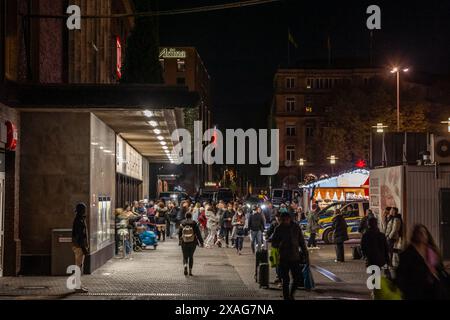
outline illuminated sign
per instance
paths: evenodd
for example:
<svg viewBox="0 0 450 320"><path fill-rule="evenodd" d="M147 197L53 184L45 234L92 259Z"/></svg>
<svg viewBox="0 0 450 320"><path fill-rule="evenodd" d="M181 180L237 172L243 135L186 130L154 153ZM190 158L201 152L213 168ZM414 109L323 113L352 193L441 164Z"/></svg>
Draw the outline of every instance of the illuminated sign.
<svg viewBox="0 0 450 320"><path fill-rule="evenodd" d="M117 78L120 79L121 79L122 75L121 71L122 67L122 48L121 41L119 36L117 36L116 39L116 54L117 58L116 65L116 70Z"/></svg>
<svg viewBox="0 0 450 320"><path fill-rule="evenodd" d="M159 58L169 58L173 59L177 58L179 59L183 59L187 57L187 55L186 51L182 50L178 50L175 48L162 48L160 51Z"/></svg>

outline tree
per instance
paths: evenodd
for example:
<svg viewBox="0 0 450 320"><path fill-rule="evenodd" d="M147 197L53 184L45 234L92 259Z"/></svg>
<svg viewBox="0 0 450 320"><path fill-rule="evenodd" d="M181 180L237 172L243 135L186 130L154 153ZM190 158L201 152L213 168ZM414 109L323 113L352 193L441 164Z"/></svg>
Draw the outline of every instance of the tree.
<svg viewBox="0 0 450 320"><path fill-rule="evenodd" d="M136 17L134 27L127 39L125 59L123 66L123 75L121 81L123 83L162 83L162 71L159 59L159 48L158 21L156 17ZM156 5L156 1L146 0L134 0L134 4L136 12L149 12L153 10Z"/></svg>
<svg viewBox="0 0 450 320"><path fill-rule="evenodd" d="M369 85L354 85L338 88L328 97L327 104L333 108L327 119L329 126L322 128L321 133L317 135L315 145L321 147L314 150L317 163L324 163L327 157L334 153L339 159L339 165L346 168L351 168L357 159L369 159L370 141L370 134L375 130L371 127L381 122L392 130L396 129L396 99L395 90L387 83L380 80ZM418 91L412 88L402 88L401 113L401 131L416 132L425 132L430 129L431 124L430 115L430 105Z"/></svg>

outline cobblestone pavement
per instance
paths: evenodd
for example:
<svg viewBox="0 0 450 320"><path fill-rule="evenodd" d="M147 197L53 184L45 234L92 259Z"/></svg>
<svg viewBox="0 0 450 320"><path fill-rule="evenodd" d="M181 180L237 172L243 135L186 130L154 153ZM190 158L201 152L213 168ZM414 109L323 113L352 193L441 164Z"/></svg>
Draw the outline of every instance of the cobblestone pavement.
<svg viewBox="0 0 450 320"><path fill-rule="evenodd" d="M75 294L66 288L66 277L30 277L0 278L0 299L119 299L131 300L142 299L211 300L241 299L256 300L281 299L281 289L272 284L269 289L260 289L254 278L255 260L249 248L249 242L245 243L243 254L239 257L234 249L222 248L208 249L198 248L195 255L194 277L184 277L180 249L176 240L169 240L160 244L157 250L150 250L133 254L131 259L114 258L91 275L82 276L83 285L89 288L89 294ZM347 246L346 254L347 262L342 264L334 264L334 246L324 246L319 250L311 250L312 264L316 267L313 271L316 287L312 292L301 290L297 291L296 299L369 299L369 294L365 284L367 278L363 261L352 261L350 246ZM327 272L331 272L333 280L324 276ZM275 272L271 270L271 282L275 279Z"/></svg>

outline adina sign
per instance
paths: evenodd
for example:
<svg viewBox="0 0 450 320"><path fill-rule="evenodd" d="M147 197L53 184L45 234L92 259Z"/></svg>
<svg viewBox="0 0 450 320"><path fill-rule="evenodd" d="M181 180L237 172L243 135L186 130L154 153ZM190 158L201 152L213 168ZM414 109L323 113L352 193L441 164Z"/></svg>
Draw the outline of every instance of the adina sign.
<svg viewBox="0 0 450 320"><path fill-rule="evenodd" d="M161 48L159 56L159 58L176 58L183 59L187 57L186 51L182 50L178 50L174 48Z"/></svg>

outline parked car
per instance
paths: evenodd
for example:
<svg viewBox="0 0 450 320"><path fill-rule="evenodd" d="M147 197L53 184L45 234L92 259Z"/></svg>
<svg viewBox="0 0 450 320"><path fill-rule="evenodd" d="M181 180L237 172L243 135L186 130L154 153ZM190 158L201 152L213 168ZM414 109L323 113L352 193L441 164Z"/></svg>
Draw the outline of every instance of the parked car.
<svg viewBox="0 0 450 320"><path fill-rule="evenodd" d="M358 231L359 225L364 213L369 207L369 202L366 200L355 200L357 201L336 202L326 207L319 212L319 222L320 228L317 234L317 239L323 241L328 244L333 243L333 232L332 227L333 215L336 209L340 209L348 225L348 234L350 239L358 239L362 236ZM305 219L300 222L301 227L304 232L306 238L310 237L308 232L306 232L307 220Z"/></svg>

